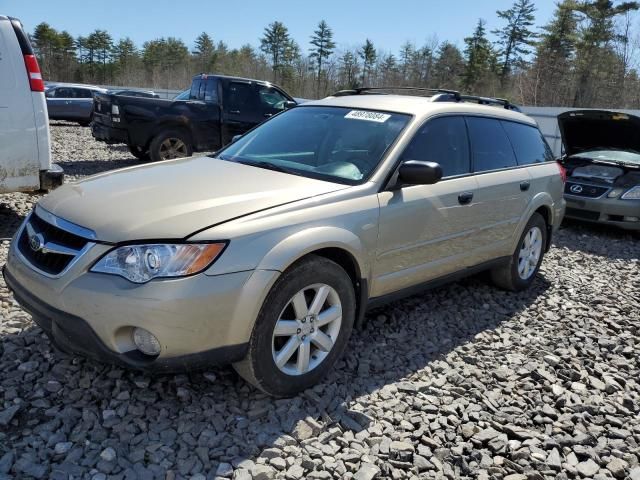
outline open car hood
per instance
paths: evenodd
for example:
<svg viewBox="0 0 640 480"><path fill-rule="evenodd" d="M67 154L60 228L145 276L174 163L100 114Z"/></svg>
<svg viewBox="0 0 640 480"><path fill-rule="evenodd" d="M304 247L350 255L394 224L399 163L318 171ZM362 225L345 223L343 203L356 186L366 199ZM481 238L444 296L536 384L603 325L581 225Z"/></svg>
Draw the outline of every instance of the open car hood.
<svg viewBox="0 0 640 480"><path fill-rule="evenodd" d="M572 110L558 116L558 122L565 152L569 156L582 152L592 150L631 150L640 152L640 118L629 114L612 111L598 110Z"/></svg>

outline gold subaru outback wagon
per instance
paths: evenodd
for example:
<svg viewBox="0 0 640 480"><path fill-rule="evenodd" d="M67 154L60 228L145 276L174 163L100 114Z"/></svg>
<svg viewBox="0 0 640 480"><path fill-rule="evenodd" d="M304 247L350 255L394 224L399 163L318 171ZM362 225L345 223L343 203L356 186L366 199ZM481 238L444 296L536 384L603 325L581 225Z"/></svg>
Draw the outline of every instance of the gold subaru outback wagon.
<svg viewBox="0 0 640 480"><path fill-rule="evenodd" d="M350 334L370 306L481 270L490 270L496 285L513 291L531 285L564 213L563 174L533 120L496 101L492 107L448 91L435 91L425 97L385 94L362 89L307 103L273 117L212 156L181 159L117 170L63 186L42 199L24 222L12 242L3 275L17 299L60 349L133 368L168 372L230 362L246 380L269 394L286 397L317 383L347 348Z"/></svg>

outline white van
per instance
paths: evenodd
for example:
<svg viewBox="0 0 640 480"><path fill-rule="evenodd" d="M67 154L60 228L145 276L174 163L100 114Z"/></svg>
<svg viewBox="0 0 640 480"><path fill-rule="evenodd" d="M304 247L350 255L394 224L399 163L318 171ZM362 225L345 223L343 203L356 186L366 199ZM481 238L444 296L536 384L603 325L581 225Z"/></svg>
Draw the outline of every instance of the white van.
<svg viewBox="0 0 640 480"><path fill-rule="evenodd" d="M59 166L51 163L50 136L46 103L44 93L44 84L34 52L19 20L9 17L0 15L0 193L19 191L50 190L63 182L63 171Z"/></svg>

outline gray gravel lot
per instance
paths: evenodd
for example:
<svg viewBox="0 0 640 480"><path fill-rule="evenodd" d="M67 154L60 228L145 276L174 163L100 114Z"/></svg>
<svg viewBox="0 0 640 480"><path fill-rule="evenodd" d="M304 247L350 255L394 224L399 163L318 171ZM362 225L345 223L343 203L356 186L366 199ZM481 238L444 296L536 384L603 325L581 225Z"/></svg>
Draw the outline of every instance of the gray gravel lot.
<svg viewBox="0 0 640 480"><path fill-rule="evenodd" d="M291 479L464 478L519 480L585 478L640 479L640 242L629 234L571 224L560 231L532 289L519 295L496 290L479 276L371 311L365 329L353 334L349 352L325 382L295 398L275 401L251 389L228 368L190 374L152 377L56 353L42 332L18 306L0 279L0 478L174 479L179 478ZM52 128L54 159L64 167L70 179L139 163L124 149L94 142L87 128L57 125ZM0 194L0 238L10 237L39 195ZM5 262L8 240L0 241L0 265Z"/></svg>

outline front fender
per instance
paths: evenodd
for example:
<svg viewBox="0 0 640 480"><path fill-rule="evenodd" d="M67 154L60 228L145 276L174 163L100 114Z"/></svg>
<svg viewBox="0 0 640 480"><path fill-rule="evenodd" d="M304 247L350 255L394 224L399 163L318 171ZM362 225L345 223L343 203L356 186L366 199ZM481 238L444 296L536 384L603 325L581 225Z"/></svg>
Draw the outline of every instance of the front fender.
<svg viewBox="0 0 640 480"><path fill-rule="evenodd" d="M323 226L305 229L292 234L275 245L261 260L257 268L263 270L276 270L283 272L296 261L312 252L327 248L336 248L344 250L352 256L356 263L362 278L368 278L370 270L370 263L361 239L352 232L338 227Z"/></svg>

